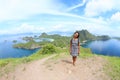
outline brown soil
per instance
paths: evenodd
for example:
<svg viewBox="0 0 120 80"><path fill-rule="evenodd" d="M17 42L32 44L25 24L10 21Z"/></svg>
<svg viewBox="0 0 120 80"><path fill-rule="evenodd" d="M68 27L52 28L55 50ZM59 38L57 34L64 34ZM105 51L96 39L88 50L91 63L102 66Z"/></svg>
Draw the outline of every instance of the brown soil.
<svg viewBox="0 0 120 80"><path fill-rule="evenodd" d="M54 55L43 59L35 61L25 64L23 64L16 68L15 71L9 73L1 77L0 80L110 80L108 76L105 73L103 69L106 62L102 57L95 56L95 57L88 58L84 59L86 58L81 58L77 59L76 65L74 67L72 64L72 60L70 56L69 56L62 58L56 59L52 57L56 56Z"/></svg>

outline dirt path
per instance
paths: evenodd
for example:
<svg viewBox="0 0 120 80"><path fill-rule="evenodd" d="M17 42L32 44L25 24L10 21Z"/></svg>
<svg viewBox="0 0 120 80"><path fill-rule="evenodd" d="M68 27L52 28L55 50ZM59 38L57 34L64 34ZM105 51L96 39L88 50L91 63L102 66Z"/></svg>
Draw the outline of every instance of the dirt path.
<svg viewBox="0 0 120 80"><path fill-rule="evenodd" d="M87 58L88 59L79 58L77 61L76 66L73 66L71 61L71 57L70 56L62 58L57 59L51 58L55 56L55 55L52 56L50 56L46 58L36 61L34 61L30 63L21 65L18 67L17 68L14 72L7 74L9 75L4 76L1 78L0 79L1 80L110 80L108 76L104 73L103 69L104 63L105 65L105 60L101 57L95 56L97 57Z"/></svg>

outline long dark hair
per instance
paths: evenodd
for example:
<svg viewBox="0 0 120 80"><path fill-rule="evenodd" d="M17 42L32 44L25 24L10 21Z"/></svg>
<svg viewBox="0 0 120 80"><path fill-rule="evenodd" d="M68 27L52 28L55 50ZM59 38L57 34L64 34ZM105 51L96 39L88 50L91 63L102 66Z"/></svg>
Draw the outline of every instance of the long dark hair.
<svg viewBox="0 0 120 80"><path fill-rule="evenodd" d="M80 34L77 30L76 33L75 31L73 35L74 37L74 34L78 33L78 37L77 35L78 41L78 46L79 44L79 38ZM70 40L71 45L72 44L72 40L73 38Z"/></svg>
<svg viewBox="0 0 120 80"><path fill-rule="evenodd" d="M79 35L80 35L78 31L76 31L76 33L75 31L73 35L77 33L78 33L77 39L78 37L79 39Z"/></svg>

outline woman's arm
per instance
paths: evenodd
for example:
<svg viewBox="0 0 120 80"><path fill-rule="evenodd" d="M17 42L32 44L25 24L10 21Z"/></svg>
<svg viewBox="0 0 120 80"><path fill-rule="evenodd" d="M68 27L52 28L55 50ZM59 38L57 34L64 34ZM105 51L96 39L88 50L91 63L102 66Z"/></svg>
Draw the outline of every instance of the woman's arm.
<svg viewBox="0 0 120 80"><path fill-rule="evenodd" d="M80 54L80 43L78 43L78 54Z"/></svg>
<svg viewBox="0 0 120 80"><path fill-rule="evenodd" d="M72 40L70 40L70 55L72 51Z"/></svg>

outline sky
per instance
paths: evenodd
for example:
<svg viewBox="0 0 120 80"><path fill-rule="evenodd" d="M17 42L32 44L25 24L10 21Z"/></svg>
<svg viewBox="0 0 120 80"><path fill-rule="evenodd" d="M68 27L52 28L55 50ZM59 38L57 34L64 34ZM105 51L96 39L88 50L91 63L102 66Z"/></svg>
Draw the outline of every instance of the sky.
<svg viewBox="0 0 120 80"><path fill-rule="evenodd" d="M10 34L27 33L31 32L36 33L57 31L66 32L73 32L77 30L87 29L90 32L96 35L107 35L111 36L120 37L120 5L120 0L0 0L0 35L5 34Z"/></svg>

